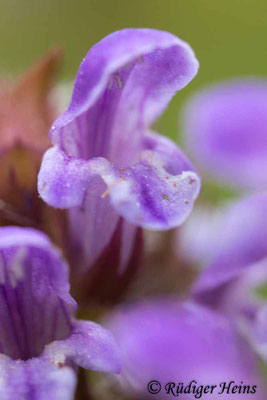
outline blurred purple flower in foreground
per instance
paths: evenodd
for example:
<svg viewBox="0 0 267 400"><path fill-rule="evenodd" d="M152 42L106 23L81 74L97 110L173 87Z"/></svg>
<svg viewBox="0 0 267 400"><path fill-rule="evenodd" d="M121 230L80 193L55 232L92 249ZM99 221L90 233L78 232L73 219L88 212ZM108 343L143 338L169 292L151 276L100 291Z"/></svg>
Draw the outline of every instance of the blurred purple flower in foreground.
<svg viewBox="0 0 267 400"><path fill-rule="evenodd" d="M59 253L44 234L32 229L12 227L0 228L0 294L1 298L0 319L0 400L44 399L73 400L76 383L76 365L95 370L100 370L115 373L120 372L120 364L117 347L111 334L93 322L75 320L76 303L70 295L67 272L67 267L64 263Z"/></svg>
<svg viewBox="0 0 267 400"><path fill-rule="evenodd" d="M249 79L247 80L226 82L201 91L190 99L185 108L183 132L187 146L198 167L210 177L241 188L258 188L267 187L267 96L267 81Z"/></svg>
<svg viewBox="0 0 267 400"><path fill-rule="evenodd" d="M140 241L137 227L164 230L180 225L190 213L195 199L199 193L200 181L193 168L187 159L172 141L149 130L154 121L160 116L176 91L181 89L189 83L197 73L198 63L189 45L170 33L147 29L127 29L111 34L93 47L83 61L77 75L70 105L66 112L55 121L50 133L53 147L45 153L38 179L38 188L41 196L49 205L60 208L69 208L69 220L71 241L75 249L75 268L85 269L99 264L104 253L109 251L108 262L117 257L116 267L122 272L136 255L136 240Z"/></svg>
<svg viewBox="0 0 267 400"><path fill-rule="evenodd" d="M197 385L218 385L213 393L203 394L201 398L218 400L233 399L263 399L263 382L259 380L257 360L250 348L237 333L229 321L222 316L206 308L193 303L186 303L182 304L173 299L169 300L149 301L119 309L105 322L113 333L122 351L123 367L121 379L126 390L137 395L132 397L142 399L149 397L147 390L147 384L152 380L158 380L161 384L162 388L159 394L151 394L152 398L160 399L174 397L165 393L165 385L169 382L184 382L184 387L192 381L197 381ZM219 386L223 381L228 383L235 380L234 385L257 385L256 394L243 393L227 394L226 392L219 394L221 389ZM188 394L179 394L179 398L197 399L194 393Z"/></svg>

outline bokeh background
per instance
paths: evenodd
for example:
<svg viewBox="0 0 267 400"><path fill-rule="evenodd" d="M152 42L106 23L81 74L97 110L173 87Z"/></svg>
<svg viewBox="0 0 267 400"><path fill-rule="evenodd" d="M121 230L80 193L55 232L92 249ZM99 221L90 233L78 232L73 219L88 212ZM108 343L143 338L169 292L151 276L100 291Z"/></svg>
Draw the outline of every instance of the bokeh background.
<svg viewBox="0 0 267 400"><path fill-rule="evenodd" d="M174 98L169 108L157 123L157 130L173 138L177 138L179 112L183 102L192 92L205 85L230 77L249 75L267 75L267 0L99 0L0 0L0 45L1 51L0 72L11 75L16 74L28 66L37 58L54 46L62 47L65 53L65 62L60 78L64 81L74 79L78 67L81 60L92 45L110 32L126 27L147 27L168 30L190 43L200 62L200 72L191 84Z"/></svg>

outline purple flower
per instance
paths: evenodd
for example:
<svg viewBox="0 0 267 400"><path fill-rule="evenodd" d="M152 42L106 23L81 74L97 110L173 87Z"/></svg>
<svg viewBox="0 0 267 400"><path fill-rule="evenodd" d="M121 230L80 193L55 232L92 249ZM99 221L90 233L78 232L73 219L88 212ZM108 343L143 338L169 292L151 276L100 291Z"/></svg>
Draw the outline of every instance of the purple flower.
<svg viewBox="0 0 267 400"><path fill-rule="evenodd" d="M50 133L53 147L45 153L38 179L38 187L41 197L50 205L60 208L69 208L69 219L71 243L76 252L76 269L80 265L84 269L98 263L106 249L113 250L113 255L109 256L109 260L114 259L114 246L110 246L111 241L120 242L117 266L121 274L133 256L134 249L139 238L136 227L164 230L181 224L190 213L199 191L200 181L193 168L187 159L172 141L153 132L149 128L164 110L174 94L188 84L197 73L198 63L189 45L170 33L147 29L127 29L111 34L93 47L82 62L77 75L70 105L66 112L55 121Z"/></svg>
<svg viewBox="0 0 267 400"><path fill-rule="evenodd" d="M256 312L263 301L267 285L267 227L266 223L267 207L267 192L247 197L229 206L224 210L217 210L217 215L214 219L210 218L194 221L194 214L189 224L193 226L197 221L197 232L191 229L187 232L186 247L189 251L196 250L195 259L198 257L201 264L204 251L208 252L207 256L208 260L204 269L195 282L193 292L197 299L209 304L233 316L242 316L254 318ZM205 230L205 234L198 243L198 234ZM189 246L192 241L192 247Z"/></svg>
<svg viewBox="0 0 267 400"><path fill-rule="evenodd" d="M206 308L193 303L180 303L174 299L150 301L118 309L109 319L106 323L113 333L122 351L123 366L121 380L128 393L137 393L132 397L142 399L148 397L147 386L149 381L156 380L161 383L161 391L158 395L154 394L150 397L160 399L173 397L166 393L165 387L168 382L176 382L176 389L179 382L183 383L185 388L191 381L196 381L198 385L217 385L213 393L203 393L201 398L218 400L233 399L263 399L263 384L259 379L256 358L251 348L243 340L235 330L229 321L220 315ZM257 394L227 394L226 392L219 394L221 383L235 381L235 385L257 385ZM180 398L195 399L195 394L181 394Z"/></svg>
<svg viewBox="0 0 267 400"><path fill-rule="evenodd" d="M184 123L183 127L185 140L188 148L198 167L202 170L211 178L242 188L261 188L267 186L267 177L266 173L267 165L267 81L250 79L241 81L232 81L220 84L200 92L191 99L185 108Z"/></svg>
<svg viewBox="0 0 267 400"><path fill-rule="evenodd" d="M31 229L12 227L0 228L0 359L0 400L23 399L36 399L40 400L51 399L64 400L73 399L76 382L76 366L115 373L120 372L120 363L117 347L111 334L100 326L90 321L75 321L74 316L76 309L76 303L70 295L67 268L58 250L54 248L46 236L38 231Z"/></svg>

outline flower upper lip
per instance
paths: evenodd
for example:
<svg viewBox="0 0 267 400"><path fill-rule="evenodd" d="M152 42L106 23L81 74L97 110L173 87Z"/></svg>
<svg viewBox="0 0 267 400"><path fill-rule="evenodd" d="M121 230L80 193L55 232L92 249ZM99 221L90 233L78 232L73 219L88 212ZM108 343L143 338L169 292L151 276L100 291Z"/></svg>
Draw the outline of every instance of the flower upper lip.
<svg viewBox="0 0 267 400"><path fill-rule="evenodd" d="M113 107L112 114L124 114L123 118L130 114L132 110L136 111L136 118L146 128L161 114L176 91L181 89L193 79L198 69L198 62L192 50L188 44L170 33L149 29L127 29L115 32L108 36L91 48L81 64L76 78L70 106L54 123L50 133L53 144L57 144L71 155L78 155L77 150L67 143L70 128L72 138L78 134L74 123L84 114L102 107L101 98L112 92L116 95L126 91L128 95L123 98L122 104L118 104L114 109L114 97L100 115L104 119L109 107ZM86 130L90 124L90 118L93 123L90 133L86 132L87 140L91 139L87 136L95 136L95 114L92 119L89 114L89 119L81 129ZM128 117L126 125L118 128L129 129L131 122ZM110 87L111 78L114 82L112 91ZM122 131L120 139L127 134ZM104 133L107 137L108 125ZM83 139L76 137L77 142ZM127 88L125 88L125 81L127 81Z"/></svg>

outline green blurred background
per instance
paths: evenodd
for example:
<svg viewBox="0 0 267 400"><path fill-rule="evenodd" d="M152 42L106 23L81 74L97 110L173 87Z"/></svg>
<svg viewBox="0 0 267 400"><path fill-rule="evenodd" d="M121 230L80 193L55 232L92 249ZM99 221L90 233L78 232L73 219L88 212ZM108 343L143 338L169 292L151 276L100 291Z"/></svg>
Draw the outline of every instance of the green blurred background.
<svg viewBox="0 0 267 400"><path fill-rule="evenodd" d="M267 75L267 0L261 0L119 0L31 0L0 0L1 7L0 18L0 43L1 51L0 72L15 74L32 63L37 58L54 45L58 45L65 50L65 64L61 76L63 80L73 79L79 64L90 46L112 31L127 27L151 27L170 31L190 43L200 62L199 74L190 85L177 95L164 115L157 124L157 129L173 138L177 138L177 115L182 103L191 92L202 86L225 78L243 75Z"/></svg>

